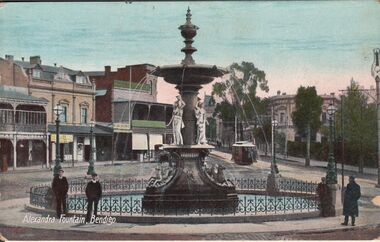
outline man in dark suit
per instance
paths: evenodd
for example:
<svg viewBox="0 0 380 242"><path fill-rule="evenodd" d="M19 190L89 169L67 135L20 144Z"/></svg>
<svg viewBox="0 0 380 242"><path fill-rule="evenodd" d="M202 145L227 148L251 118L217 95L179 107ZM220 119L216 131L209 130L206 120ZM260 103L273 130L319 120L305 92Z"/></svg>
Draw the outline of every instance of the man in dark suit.
<svg viewBox="0 0 380 242"><path fill-rule="evenodd" d="M349 182L346 188L344 195L343 212L344 217L345 215L344 223L341 224L344 225L348 225L349 216L350 218L351 216L351 222L352 226L355 226L355 217L358 217L359 210L358 207L358 201L361 195L360 186L355 182L355 178L354 176L350 176L349 178Z"/></svg>
<svg viewBox="0 0 380 242"><path fill-rule="evenodd" d="M96 218L97 214L97 211L98 203L101 197L102 193L102 189L98 177L96 173L92 173L92 180L87 184L86 191L87 201L88 203L87 207L87 211L86 222L90 222L91 218L92 210L94 211L94 215Z"/></svg>
<svg viewBox="0 0 380 242"><path fill-rule="evenodd" d="M62 169L58 172L60 173L54 177L52 184L52 189L56 198L56 207L57 217L60 218L62 214L66 214L66 198L68 190L68 183L66 177L63 176L64 172Z"/></svg>

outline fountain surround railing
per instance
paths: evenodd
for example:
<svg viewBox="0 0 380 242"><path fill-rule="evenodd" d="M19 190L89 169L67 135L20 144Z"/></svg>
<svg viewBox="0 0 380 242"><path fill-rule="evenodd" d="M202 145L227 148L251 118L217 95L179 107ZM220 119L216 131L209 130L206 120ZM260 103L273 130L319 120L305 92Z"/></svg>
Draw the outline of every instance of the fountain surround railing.
<svg viewBox="0 0 380 242"><path fill-rule="evenodd" d="M317 183L284 178L279 179L279 193L266 198L266 178L237 178L231 179L238 189L238 193L251 194L255 194L259 196L248 198L245 196L238 199L238 206L234 208L228 207L198 208L187 207L183 208L173 206L172 208L158 206L154 208L144 208L141 195L149 182L147 179L141 179L132 178L128 179L106 179L101 181L104 197L100 202L99 207L99 215L143 216L211 216L226 215L241 216L280 214L286 214L310 212L318 210L319 206L319 200L316 193ZM69 192L67 200L68 213L86 214L87 203L84 191L88 180L81 178L69 179ZM48 208L52 208L51 203L53 202L49 196L51 189L50 184L41 184L30 188L30 203L33 207ZM123 198L124 195L133 195L133 193L141 197L135 197Z"/></svg>

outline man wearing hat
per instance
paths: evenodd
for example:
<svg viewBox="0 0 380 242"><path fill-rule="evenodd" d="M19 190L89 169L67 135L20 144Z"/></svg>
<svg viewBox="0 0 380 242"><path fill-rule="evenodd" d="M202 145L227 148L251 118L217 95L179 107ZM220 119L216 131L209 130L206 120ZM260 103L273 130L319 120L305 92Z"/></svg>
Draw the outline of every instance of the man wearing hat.
<svg viewBox="0 0 380 242"><path fill-rule="evenodd" d="M61 169L60 169L58 174L54 176L54 178L52 184L52 189L56 198L56 210L58 218L60 218L61 214L66 214L66 198L68 190L68 183L66 177L63 176L65 170Z"/></svg>
<svg viewBox="0 0 380 242"><path fill-rule="evenodd" d="M87 202L88 202L87 211L86 222L90 222L92 210L94 211L94 215L96 218L97 214L97 211L98 203L101 197L102 193L102 189L98 177L96 173L94 173L90 176L92 176L92 180L87 184L86 190Z"/></svg>
<svg viewBox="0 0 380 242"><path fill-rule="evenodd" d="M345 216L344 223L341 224L344 225L348 225L349 216L350 218L351 216L351 225L355 227L355 217L357 217L359 212L358 209L358 201L361 195L360 188L360 186L355 182L355 178L354 176L350 176L349 178L349 182L346 188L344 196L343 211L343 215Z"/></svg>

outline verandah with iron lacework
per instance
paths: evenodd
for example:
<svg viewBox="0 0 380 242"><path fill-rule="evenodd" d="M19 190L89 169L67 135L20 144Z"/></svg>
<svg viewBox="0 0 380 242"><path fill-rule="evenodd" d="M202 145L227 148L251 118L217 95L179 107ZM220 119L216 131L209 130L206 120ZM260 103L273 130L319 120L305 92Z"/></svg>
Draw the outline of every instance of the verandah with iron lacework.
<svg viewBox="0 0 380 242"><path fill-rule="evenodd" d="M303 213L312 212L318 210L318 199L316 193L317 184L312 182L307 182L291 179L280 178L278 182L279 193L271 195L266 195L266 187L267 183L265 178L254 178L252 179L232 179L238 190L238 206L235 208L222 208L218 207L204 208L195 208L179 209L174 203L172 208L166 208L158 207L154 209L143 209L142 202L143 192L148 184L148 180L144 179L109 179L102 181L102 186L104 194L99 203L98 209L100 215L145 216L215 216L232 215L243 216L280 214ZM83 179L75 179L70 182L70 188L67 203L68 213L86 213L87 205L87 201L84 193L87 182ZM49 208L51 205L51 198L48 191L51 187L47 185L41 185L30 188L30 204L36 207Z"/></svg>

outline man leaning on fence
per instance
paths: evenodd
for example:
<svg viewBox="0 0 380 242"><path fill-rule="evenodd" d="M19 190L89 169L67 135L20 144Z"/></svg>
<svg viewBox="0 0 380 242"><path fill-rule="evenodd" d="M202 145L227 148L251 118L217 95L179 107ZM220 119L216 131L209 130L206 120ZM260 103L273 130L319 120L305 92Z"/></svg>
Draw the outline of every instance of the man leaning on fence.
<svg viewBox="0 0 380 242"><path fill-rule="evenodd" d="M62 214L66 214L66 198L69 186L66 177L63 176L64 172L61 168L58 175L55 175L52 184L52 189L56 198L56 207L57 217L60 218Z"/></svg>
<svg viewBox="0 0 380 242"><path fill-rule="evenodd" d="M96 218L97 216L97 212L98 204L102 194L102 189L98 177L96 173L92 173L92 180L87 184L86 191L87 201L88 203L87 208L87 212L86 221L87 223L91 221L91 217L92 211L93 209L94 215Z"/></svg>
<svg viewBox="0 0 380 242"><path fill-rule="evenodd" d="M319 203L320 216L325 217L335 216L335 212L334 214L332 207L331 209L332 203L332 196L331 191L326 182L326 178L322 176L321 181L318 185L317 190L316 190L318 195Z"/></svg>

